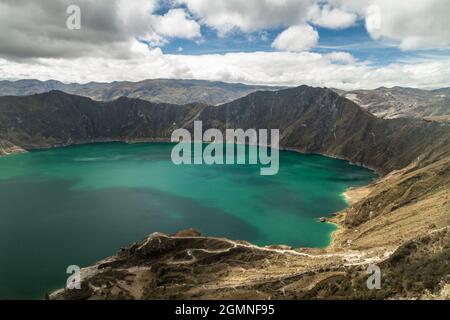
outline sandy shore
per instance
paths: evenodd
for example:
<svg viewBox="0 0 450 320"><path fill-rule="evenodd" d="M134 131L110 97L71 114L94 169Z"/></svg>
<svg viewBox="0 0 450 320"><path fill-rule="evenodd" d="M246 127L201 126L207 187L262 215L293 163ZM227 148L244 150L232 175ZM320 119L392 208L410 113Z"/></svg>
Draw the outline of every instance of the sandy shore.
<svg viewBox="0 0 450 320"><path fill-rule="evenodd" d="M346 189L348 190L342 194L349 205L350 206L362 200L367 197L370 193L371 191L369 187L363 187L359 188L352 188Z"/></svg>

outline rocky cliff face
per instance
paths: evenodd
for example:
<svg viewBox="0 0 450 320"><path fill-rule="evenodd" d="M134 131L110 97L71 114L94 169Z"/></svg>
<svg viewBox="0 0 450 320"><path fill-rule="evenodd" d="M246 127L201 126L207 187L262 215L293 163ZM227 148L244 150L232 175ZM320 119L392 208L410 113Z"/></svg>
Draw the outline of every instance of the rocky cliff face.
<svg viewBox="0 0 450 320"><path fill-rule="evenodd" d="M172 130L180 125L187 119L203 109L206 105L196 104L181 106L162 104L154 104L146 101L121 98L112 102L96 102L88 98L70 95L57 91L48 93L24 97L0 97L0 137L27 149L45 148L53 146L100 141L153 139L170 137Z"/></svg>
<svg viewBox="0 0 450 320"><path fill-rule="evenodd" d="M309 153L319 153L344 158L356 163L378 169L384 173L404 167L416 160L423 163L434 160L449 151L450 137L450 125L434 123L411 119L382 120L361 109L358 105L326 89L303 86L298 88L288 89L276 92L258 92L216 108L206 108L198 118L210 125L237 128L279 128L281 132L281 146Z"/></svg>

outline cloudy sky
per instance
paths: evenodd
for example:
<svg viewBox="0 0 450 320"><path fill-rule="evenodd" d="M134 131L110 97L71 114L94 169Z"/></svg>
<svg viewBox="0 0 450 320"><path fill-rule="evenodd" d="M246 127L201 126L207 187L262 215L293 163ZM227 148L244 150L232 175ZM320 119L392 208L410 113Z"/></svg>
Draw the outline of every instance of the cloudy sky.
<svg viewBox="0 0 450 320"><path fill-rule="evenodd" d="M426 88L450 87L450 1L442 0L194 0L0 0L0 80L33 79L47 80L54 79L66 82L114 81L125 80L135 81L152 78L175 78L216 80L254 84L287 85L304 84L348 89L398 85ZM78 31L67 28L67 7L77 4L81 13L81 27Z"/></svg>

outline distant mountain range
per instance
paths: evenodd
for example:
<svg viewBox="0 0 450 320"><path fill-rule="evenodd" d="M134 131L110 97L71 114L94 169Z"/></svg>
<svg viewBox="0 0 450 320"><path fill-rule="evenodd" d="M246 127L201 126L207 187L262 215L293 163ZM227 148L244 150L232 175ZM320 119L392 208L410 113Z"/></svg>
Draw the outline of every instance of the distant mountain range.
<svg viewBox="0 0 450 320"><path fill-rule="evenodd" d="M154 80L146 80L138 82L121 82L103 83L93 82L85 84L76 84L78 83L67 84L53 80L46 81L32 80L6 81L0 81L0 96L24 96L48 92L54 90L61 91L67 93L87 97L99 101L111 101L122 97L137 98L157 103L186 104L196 102L201 102L212 105L215 105L232 101L253 92L261 90L277 90L283 87L255 86L236 83L235 84L198 80L180 80L156 79Z"/></svg>
<svg viewBox="0 0 450 320"><path fill-rule="evenodd" d="M379 117L389 119L406 117L425 118L433 118L437 116L450 116L450 88L445 88L434 90L425 90L399 87L387 88L382 87L374 90L357 90L348 92L340 90L334 90L343 96L355 102L373 114Z"/></svg>
<svg viewBox="0 0 450 320"><path fill-rule="evenodd" d="M54 80L44 81L34 80L0 81L0 96L24 96L48 92L54 90L90 98L97 101L112 101L122 97L135 98L157 103L186 104L200 102L211 105L217 105L233 101L256 91L274 91L287 88L285 87L262 86L197 80L182 80L156 79L137 82L121 82L103 83L93 82L85 84L67 84ZM332 88L335 92L356 103L378 117L388 119L409 117L416 118L424 118L439 121L450 121L450 88L446 88L434 90L425 90L399 87L389 88L382 87L374 90L362 90L346 91Z"/></svg>

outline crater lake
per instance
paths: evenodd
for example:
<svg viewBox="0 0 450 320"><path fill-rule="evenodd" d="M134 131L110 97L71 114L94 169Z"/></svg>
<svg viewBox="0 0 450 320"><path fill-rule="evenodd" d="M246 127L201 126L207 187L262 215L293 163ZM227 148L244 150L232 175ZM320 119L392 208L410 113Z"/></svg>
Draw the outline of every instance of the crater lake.
<svg viewBox="0 0 450 320"><path fill-rule="evenodd" d="M258 245L286 244L295 247L327 247L336 225L318 222L320 217L328 216L347 207L343 194L347 188L367 185L377 176L374 172L341 160L315 155L307 155L286 151L280 151L280 170L276 176L260 176L260 165L174 165L171 160L171 151L174 145L167 143L142 143L138 144L106 143L57 148L4 157L0 161L0 298L23 299L42 299L46 293L65 286L67 277L66 270L69 265L87 266L116 253L120 248L141 240L153 232L173 233L188 228L199 230L204 235L248 241Z"/></svg>

